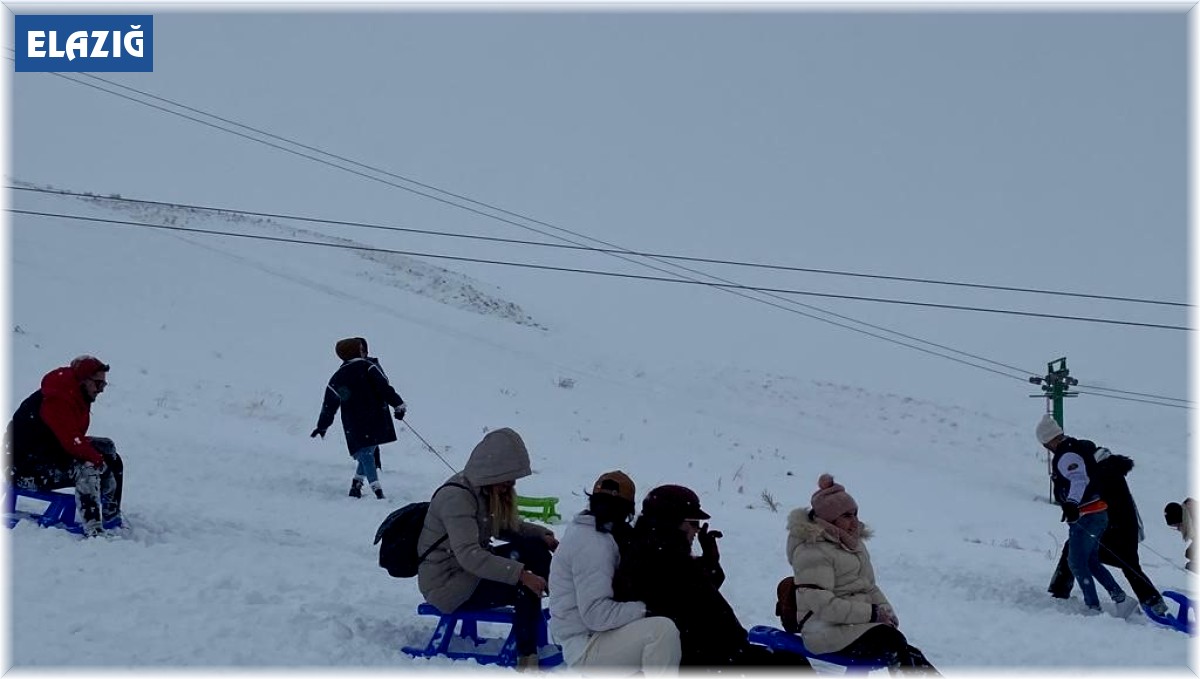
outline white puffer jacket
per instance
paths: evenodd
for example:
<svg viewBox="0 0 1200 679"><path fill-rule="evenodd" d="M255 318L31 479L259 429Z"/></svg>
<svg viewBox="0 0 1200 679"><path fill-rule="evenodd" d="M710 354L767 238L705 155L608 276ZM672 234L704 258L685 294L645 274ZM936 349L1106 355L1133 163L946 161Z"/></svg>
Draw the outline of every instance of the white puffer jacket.
<svg viewBox="0 0 1200 679"><path fill-rule="evenodd" d="M872 604L888 604L888 600L876 584L870 557L863 542L871 535L864 525L856 551L851 551L825 532L823 528L809 519L807 509L796 509L791 512L788 519L787 553L793 569L799 620L805 621L800 632L805 645L811 652L822 654L841 650L878 623L871 623Z"/></svg>
<svg viewBox="0 0 1200 679"><path fill-rule="evenodd" d="M551 564L548 583L550 616L549 630L555 641L563 647L564 660L570 665L576 664L582 657L591 634L618 628L645 617L646 609L643 602L618 602L613 599L613 578L620 559L618 547L611 534L596 531L594 516L581 513L574 518L562 537Z"/></svg>

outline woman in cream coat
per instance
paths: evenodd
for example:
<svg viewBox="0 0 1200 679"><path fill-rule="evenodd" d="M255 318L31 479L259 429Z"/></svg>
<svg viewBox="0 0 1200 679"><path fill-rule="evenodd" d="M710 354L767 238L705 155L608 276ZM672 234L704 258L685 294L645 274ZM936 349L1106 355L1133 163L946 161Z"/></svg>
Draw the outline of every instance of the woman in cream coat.
<svg viewBox="0 0 1200 679"><path fill-rule="evenodd" d="M793 571L798 621L805 646L809 651L819 654L832 653L857 658L875 660L892 668L921 668L925 672L933 669L920 651L910 645L898 628L899 623L890 603L876 583L870 557L864 543L871 533L857 517L858 506L852 497L827 473L819 478L819 490L812 496L811 508L794 510L789 514L787 552Z"/></svg>

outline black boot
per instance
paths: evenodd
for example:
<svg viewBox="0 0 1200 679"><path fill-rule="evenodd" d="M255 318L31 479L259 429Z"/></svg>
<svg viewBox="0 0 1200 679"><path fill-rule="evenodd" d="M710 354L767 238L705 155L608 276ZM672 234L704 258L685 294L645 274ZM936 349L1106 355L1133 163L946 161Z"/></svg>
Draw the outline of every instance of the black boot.
<svg viewBox="0 0 1200 679"><path fill-rule="evenodd" d="M362 490L363 484L361 480L357 478L352 480L352 484L349 493L350 497L358 498L362 498Z"/></svg>

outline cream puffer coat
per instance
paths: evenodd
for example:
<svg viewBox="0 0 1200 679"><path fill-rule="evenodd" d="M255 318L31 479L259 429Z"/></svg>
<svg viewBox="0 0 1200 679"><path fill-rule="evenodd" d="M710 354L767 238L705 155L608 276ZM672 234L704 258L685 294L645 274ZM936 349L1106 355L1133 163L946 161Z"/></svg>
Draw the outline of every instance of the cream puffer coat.
<svg viewBox="0 0 1200 679"><path fill-rule="evenodd" d="M806 508L793 510L788 517L787 554L793 569L799 620L804 621L801 635L808 650L820 654L838 651L846 647L870 628L883 623L872 623L872 604L890 604L876 583L870 557L864 542L872 533L864 526L860 534L857 550L851 551L809 518Z"/></svg>

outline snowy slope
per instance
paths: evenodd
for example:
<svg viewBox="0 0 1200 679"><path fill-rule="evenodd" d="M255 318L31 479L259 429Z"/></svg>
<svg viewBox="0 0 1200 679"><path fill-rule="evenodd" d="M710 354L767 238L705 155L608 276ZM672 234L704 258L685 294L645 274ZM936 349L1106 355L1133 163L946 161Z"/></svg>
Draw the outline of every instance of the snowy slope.
<svg viewBox="0 0 1200 679"><path fill-rule="evenodd" d="M785 364L770 373L739 368L736 356L648 365L588 340L590 319L536 299L518 299L451 266L351 251L17 215L12 223L12 402L35 389L42 374L86 351L112 363L109 388L93 408L92 434L114 437L126 464L126 538L88 541L23 524L10 532L12 663L19 667L369 667L420 670L452 665L447 660L411 661L398 647L422 641L431 623L412 614L420 598L413 581L391 579L377 564L370 538L389 510L427 496L451 472L403 426L399 442L383 448L385 502L344 496L353 470L336 424L325 441L309 439L325 382L337 365L332 346L340 337L363 335L410 406L408 421L456 468L487 429L509 425L526 437L535 473L517 486L526 495L559 495L562 509L576 511L596 474L617 467L631 473L641 493L667 481L692 486L724 534L725 592L746 625L772 623L774 584L789 568L783 552L786 511L806 504L820 472L833 472L860 503L860 515L877 531L871 547L881 585L897 607L903 630L948 675L975 669L1188 670L1186 637L1136 619L1084 618L1081 601L1054 602L1044 592L1066 530L1046 497L1045 461L1031 435L1041 401L983 410L960 405L949 388L942 398L878 392L792 373ZM1132 407L1123 417L1078 415L1073 430L1138 460L1129 481L1147 522L1144 567L1160 588L1195 589L1182 564L1183 543L1161 523L1159 507L1186 494L1185 411ZM113 203L15 193L13 207L323 240L376 244L359 232L157 209L135 214Z"/></svg>

